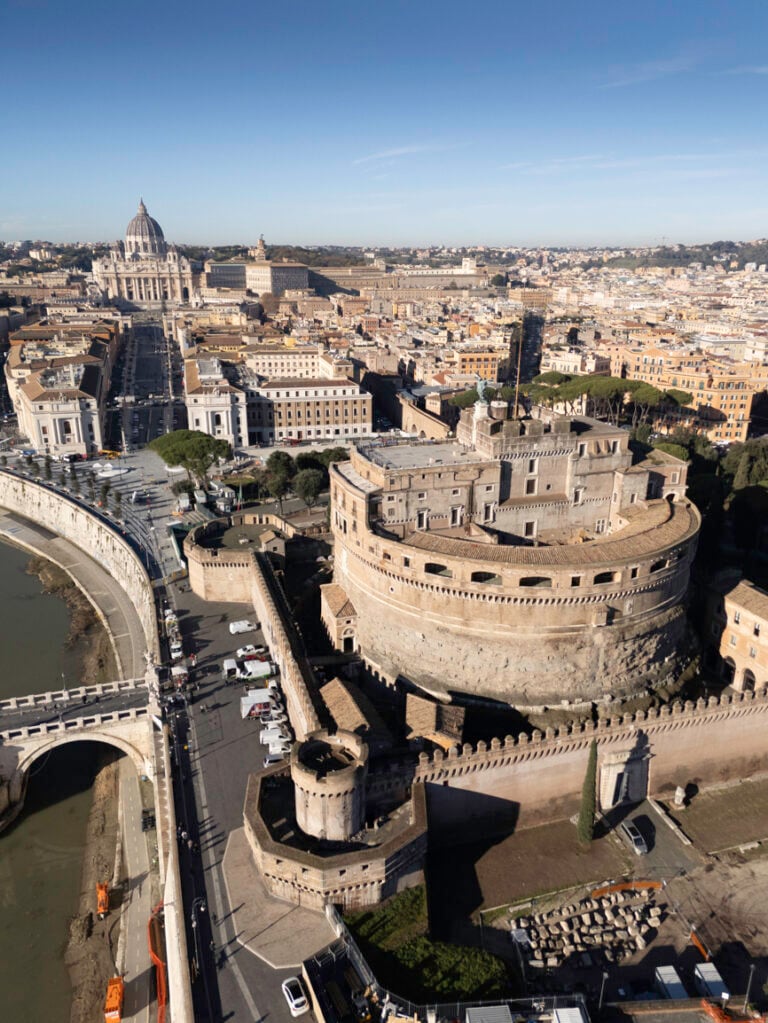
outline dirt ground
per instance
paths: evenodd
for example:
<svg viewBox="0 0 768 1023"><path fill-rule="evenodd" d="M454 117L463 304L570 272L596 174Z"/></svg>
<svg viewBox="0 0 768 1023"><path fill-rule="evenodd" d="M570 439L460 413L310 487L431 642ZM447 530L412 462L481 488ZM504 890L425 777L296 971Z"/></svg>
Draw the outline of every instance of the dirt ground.
<svg viewBox="0 0 768 1023"><path fill-rule="evenodd" d="M73 991L70 1023L88 1023L103 1016L103 1004L107 981L115 972L114 958L119 932L119 910L117 893L113 891L110 899L111 911L104 921L99 921L95 911L97 881L112 882L116 850L118 819L118 753L105 748L101 767L93 785L93 802L87 825L87 843L82 872L78 913L70 922L69 939L65 956Z"/></svg>
<svg viewBox="0 0 768 1023"><path fill-rule="evenodd" d="M768 780L762 779L742 781L695 794L686 809L678 810L669 803L665 804L668 811L700 851L713 852L756 841L768 841Z"/></svg>

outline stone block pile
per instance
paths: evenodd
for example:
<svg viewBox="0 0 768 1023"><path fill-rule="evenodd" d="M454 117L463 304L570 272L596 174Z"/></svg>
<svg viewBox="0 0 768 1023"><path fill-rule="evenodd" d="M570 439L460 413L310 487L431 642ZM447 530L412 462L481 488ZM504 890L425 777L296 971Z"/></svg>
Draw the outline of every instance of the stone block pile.
<svg viewBox="0 0 768 1023"><path fill-rule="evenodd" d="M511 919L510 924L513 935L524 931L528 942L521 942L523 953L527 952L529 965L535 968L557 968L564 965L578 966L590 962L585 956L601 955L608 964L616 964L642 950L653 940L660 925L668 914L667 906L656 902L657 891L643 890L628 892L614 892L596 899L591 898L550 911Z"/></svg>

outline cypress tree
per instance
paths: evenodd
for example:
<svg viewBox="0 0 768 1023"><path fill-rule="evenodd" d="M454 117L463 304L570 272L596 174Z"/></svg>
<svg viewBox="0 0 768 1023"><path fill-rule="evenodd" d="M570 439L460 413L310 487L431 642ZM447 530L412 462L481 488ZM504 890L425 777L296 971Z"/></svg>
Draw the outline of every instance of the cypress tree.
<svg viewBox="0 0 768 1023"><path fill-rule="evenodd" d="M593 836L596 806L597 742L593 739L590 745L588 760L582 791L581 804L577 827L578 840L582 846L588 847L591 843Z"/></svg>

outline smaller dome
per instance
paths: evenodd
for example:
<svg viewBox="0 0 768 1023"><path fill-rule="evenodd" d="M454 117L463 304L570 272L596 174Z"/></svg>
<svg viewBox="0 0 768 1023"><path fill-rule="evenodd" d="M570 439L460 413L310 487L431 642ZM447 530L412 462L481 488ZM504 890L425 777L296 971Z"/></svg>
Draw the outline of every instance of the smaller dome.
<svg viewBox="0 0 768 1023"><path fill-rule="evenodd" d="M127 256L134 254L141 255L165 255L167 247L161 227L148 213L142 198L139 204L137 215L131 220L126 230L125 251Z"/></svg>

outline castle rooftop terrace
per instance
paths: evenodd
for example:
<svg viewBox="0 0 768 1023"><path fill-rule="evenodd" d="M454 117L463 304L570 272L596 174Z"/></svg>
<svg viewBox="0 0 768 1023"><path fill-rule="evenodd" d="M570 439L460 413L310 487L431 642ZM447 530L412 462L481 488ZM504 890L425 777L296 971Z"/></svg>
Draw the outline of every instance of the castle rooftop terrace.
<svg viewBox="0 0 768 1023"><path fill-rule="evenodd" d="M408 439L402 442L388 443L384 445L360 445L359 449L363 455L375 464L387 469L414 468L432 466L437 464L454 465L467 464L475 461L484 462L488 460L471 449L464 448L455 441L445 442L415 441Z"/></svg>

